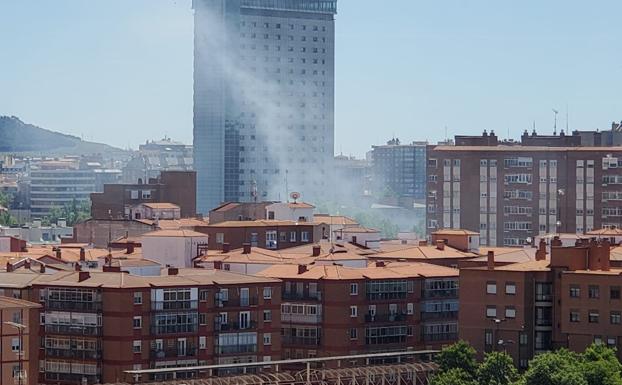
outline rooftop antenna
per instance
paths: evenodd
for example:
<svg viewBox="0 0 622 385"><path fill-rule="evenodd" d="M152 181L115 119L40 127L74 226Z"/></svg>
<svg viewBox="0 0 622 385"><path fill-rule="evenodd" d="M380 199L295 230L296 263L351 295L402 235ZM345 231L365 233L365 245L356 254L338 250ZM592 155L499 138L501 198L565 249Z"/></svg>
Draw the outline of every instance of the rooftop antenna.
<svg viewBox="0 0 622 385"><path fill-rule="evenodd" d="M552 110L554 113L554 131L553 135L557 135L557 116L559 112L559 111L555 109L552 109Z"/></svg>
<svg viewBox="0 0 622 385"><path fill-rule="evenodd" d="M447 143L448 139L448 129L446 125L445 125L444 129L445 135L445 140Z"/></svg>
<svg viewBox="0 0 622 385"><path fill-rule="evenodd" d="M570 132L569 131L569 112L568 103L566 103L566 133Z"/></svg>
<svg viewBox="0 0 622 385"><path fill-rule="evenodd" d="M285 172L285 196L288 198L285 198L289 201L288 194L289 196L288 187L288 169L286 169Z"/></svg>

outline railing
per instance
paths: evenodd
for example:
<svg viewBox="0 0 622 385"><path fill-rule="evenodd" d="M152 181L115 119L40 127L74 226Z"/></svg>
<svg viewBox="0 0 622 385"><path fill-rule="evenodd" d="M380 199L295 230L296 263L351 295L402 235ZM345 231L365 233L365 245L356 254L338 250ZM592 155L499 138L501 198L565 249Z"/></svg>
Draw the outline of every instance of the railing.
<svg viewBox="0 0 622 385"><path fill-rule="evenodd" d="M216 321L215 326L215 331L224 331L222 332L240 330L253 329L257 327L257 321L251 321L244 323L235 322L223 323Z"/></svg>
<svg viewBox="0 0 622 385"><path fill-rule="evenodd" d="M46 348L45 351L46 356L50 357L73 358L78 359L82 359L97 360L101 358L102 354L101 350L86 350L68 349Z"/></svg>
<svg viewBox="0 0 622 385"><path fill-rule="evenodd" d="M423 334L423 340L427 342L434 341L449 341L456 340L458 339L458 335L457 331L452 333L447 333Z"/></svg>
<svg viewBox="0 0 622 385"><path fill-rule="evenodd" d="M552 294L536 294L535 299L536 301L547 302L551 302L553 297Z"/></svg>
<svg viewBox="0 0 622 385"><path fill-rule="evenodd" d="M395 336L373 337L366 337L366 345L376 346L380 345L391 344L401 344L406 342L407 335L399 335Z"/></svg>
<svg viewBox="0 0 622 385"><path fill-rule="evenodd" d="M171 325L155 325L151 327L151 334L173 334L192 333L196 333L198 329L198 323L191 323L193 324Z"/></svg>
<svg viewBox="0 0 622 385"><path fill-rule="evenodd" d="M373 323L375 322L379 323L388 322L400 322L406 320L406 314L397 313L395 314L374 314L376 315L366 314L365 317L365 322L369 323Z"/></svg>
<svg viewBox="0 0 622 385"><path fill-rule="evenodd" d="M281 336L282 344L288 345L305 346L319 346L321 342L320 337L305 337L285 336Z"/></svg>
<svg viewBox="0 0 622 385"><path fill-rule="evenodd" d="M458 297L458 289L444 289L442 290L424 290L423 293L423 297L427 299L430 298L453 298Z"/></svg>
<svg viewBox="0 0 622 385"><path fill-rule="evenodd" d="M368 292L366 296L368 300L389 300L402 299L406 299L407 295L407 291L403 291L401 292L371 292L373 293Z"/></svg>
<svg viewBox="0 0 622 385"><path fill-rule="evenodd" d="M539 318L541 319L535 319L535 325L538 326L552 326L552 319Z"/></svg>
<svg viewBox="0 0 622 385"><path fill-rule="evenodd" d="M151 301L151 309L158 311L177 310L198 309L198 301L194 300L189 301Z"/></svg>
<svg viewBox="0 0 622 385"><path fill-rule="evenodd" d="M295 314L287 313L285 314L281 313L281 322L302 323L318 323L322 322L322 316L319 314L313 315Z"/></svg>
<svg viewBox="0 0 622 385"><path fill-rule="evenodd" d="M258 306L258 299L257 295L252 297L236 298L226 299L228 300L216 299L216 307L241 307Z"/></svg>
<svg viewBox="0 0 622 385"><path fill-rule="evenodd" d="M184 349L170 348L172 349L154 349L150 351L150 357L153 359L159 359L181 357L193 357L197 355L197 347L186 347L184 351Z"/></svg>
<svg viewBox="0 0 622 385"><path fill-rule="evenodd" d="M45 303L45 308L48 310L63 310L74 311L97 312L102 311L102 302L98 301L88 302L60 301L47 299Z"/></svg>
<svg viewBox="0 0 622 385"><path fill-rule="evenodd" d="M440 312L422 312L421 315L421 319L424 320L429 320L450 319L457 319L458 317L458 311L444 311Z"/></svg>
<svg viewBox="0 0 622 385"><path fill-rule="evenodd" d="M257 352L257 344L248 344L244 345L233 345L215 346L216 354L236 354L249 353L253 353Z"/></svg>
<svg viewBox="0 0 622 385"><path fill-rule="evenodd" d="M81 335L96 336L101 335L101 327L95 326L72 325L64 324L45 324L45 333L56 334Z"/></svg>
<svg viewBox="0 0 622 385"><path fill-rule="evenodd" d="M309 301L321 301L322 297L321 292L312 293L308 293L304 294L305 293L287 292L282 292L282 300L286 300Z"/></svg>
<svg viewBox="0 0 622 385"><path fill-rule="evenodd" d="M87 384L94 384L99 383L99 375L89 375L73 373L65 373L49 372L45 372L45 379L48 381L53 381L68 382L76 384L82 384L83 378L86 378Z"/></svg>

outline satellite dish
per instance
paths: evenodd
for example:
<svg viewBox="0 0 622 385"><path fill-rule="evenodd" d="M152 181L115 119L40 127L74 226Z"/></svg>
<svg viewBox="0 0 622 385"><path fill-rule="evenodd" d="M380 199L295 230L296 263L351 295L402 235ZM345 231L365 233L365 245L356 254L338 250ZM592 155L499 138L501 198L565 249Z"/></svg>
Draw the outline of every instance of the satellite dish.
<svg viewBox="0 0 622 385"><path fill-rule="evenodd" d="M299 199L301 195L299 192L293 192L290 194L290 198L294 200L294 203L296 203L297 199Z"/></svg>

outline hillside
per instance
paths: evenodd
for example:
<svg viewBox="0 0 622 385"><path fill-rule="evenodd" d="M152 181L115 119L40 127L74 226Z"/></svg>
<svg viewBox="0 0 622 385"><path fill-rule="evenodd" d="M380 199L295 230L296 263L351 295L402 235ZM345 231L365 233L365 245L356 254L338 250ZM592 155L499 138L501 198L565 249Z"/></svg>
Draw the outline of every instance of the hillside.
<svg viewBox="0 0 622 385"><path fill-rule="evenodd" d="M64 155L95 154L108 154L123 153L123 150L104 144L84 141L77 137L56 132L45 129L29 124L23 122L17 117L0 116L0 153L40 154L45 155L59 154Z"/></svg>

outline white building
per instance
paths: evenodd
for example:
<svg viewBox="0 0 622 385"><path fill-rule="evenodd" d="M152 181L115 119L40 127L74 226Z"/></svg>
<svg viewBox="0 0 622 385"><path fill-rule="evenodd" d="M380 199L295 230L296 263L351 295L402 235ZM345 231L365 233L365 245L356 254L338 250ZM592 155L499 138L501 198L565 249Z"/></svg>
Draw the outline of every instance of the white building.
<svg viewBox="0 0 622 385"><path fill-rule="evenodd" d="M159 230L142 235L142 246L143 258L153 261L162 265L181 268L186 267L192 267L192 262L194 258L198 256L201 247L207 247L208 241L208 235L189 230Z"/></svg>
<svg viewBox="0 0 622 385"><path fill-rule="evenodd" d="M277 220L299 222L313 222L314 218L314 213L315 206L302 202L278 202L270 205L266 206L266 219L271 220Z"/></svg>
<svg viewBox="0 0 622 385"><path fill-rule="evenodd" d="M142 203L130 209L130 217L134 219L147 219L154 220L158 219L169 220L181 219L181 211L179 206L171 203Z"/></svg>

